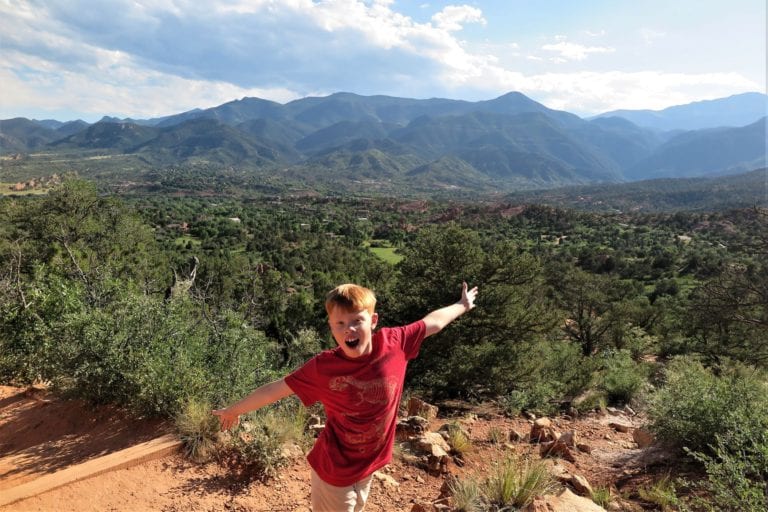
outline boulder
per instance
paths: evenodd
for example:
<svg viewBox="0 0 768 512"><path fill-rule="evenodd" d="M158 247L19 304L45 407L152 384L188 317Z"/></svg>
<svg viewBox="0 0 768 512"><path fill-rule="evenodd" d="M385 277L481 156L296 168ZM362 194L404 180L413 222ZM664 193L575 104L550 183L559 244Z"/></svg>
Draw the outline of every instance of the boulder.
<svg viewBox="0 0 768 512"><path fill-rule="evenodd" d="M552 426L552 422L549 418L543 417L535 420L531 428L530 435L530 441L533 443L538 443L550 441L554 441L556 438L555 432Z"/></svg>
<svg viewBox="0 0 768 512"><path fill-rule="evenodd" d="M408 402L407 407L407 412L408 416L419 416L429 420L435 419L437 416L439 411L438 407L430 404L416 397L411 397Z"/></svg>
<svg viewBox="0 0 768 512"><path fill-rule="evenodd" d="M433 432L426 432L412 442L414 447L418 452L434 455L438 455L447 454L451 449L447 442L445 440L439 433Z"/></svg>
<svg viewBox="0 0 768 512"><path fill-rule="evenodd" d="M428 420L419 416L409 416L408 418L399 420L396 426L396 438L399 440L407 440L415 436L420 435L428 430L429 424Z"/></svg>
<svg viewBox="0 0 768 512"><path fill-rule="evenodd" d="M605 512L605 509L596 504L590 499L576 495L568 489L566 489L557 496L553 495L535 498L533 502L523 509L524 512Z"/></svg>
<svg viewBox="0 0 768 512"><path fill-rule="evenodd" d="M645 448L649 446L654 443L654 438L652 434L648 431L642 428L635 428L632 432L633 439L639 448Z"/></svg>
<svg viewBox="0 0 768 512"><path fill-rule="evenodd" d="M568 482L574 490L578 495L587 497L591 498L593 490L590 484L586 478L580 475L572 475L569 482Z"/></svg>
<svg viewBox="0 0 768 512"><path fill-rule="evenodd" d="M619 432L626 433L630 431L633 428L632 425L620 422L614 422L616 421L608 423L608 426Z"/></svg>

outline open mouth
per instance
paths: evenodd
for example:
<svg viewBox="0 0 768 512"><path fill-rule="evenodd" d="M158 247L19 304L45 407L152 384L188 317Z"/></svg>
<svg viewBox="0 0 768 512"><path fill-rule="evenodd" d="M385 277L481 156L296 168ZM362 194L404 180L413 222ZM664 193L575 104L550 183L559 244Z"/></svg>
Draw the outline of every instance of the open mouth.
<svg viewBox="0 0 768 512"><path fill-rule="evenodd" d="M345 340L345 343L347 347L352 348L356 348L359 343L359 339L352 339L348 340Z"/></svg>

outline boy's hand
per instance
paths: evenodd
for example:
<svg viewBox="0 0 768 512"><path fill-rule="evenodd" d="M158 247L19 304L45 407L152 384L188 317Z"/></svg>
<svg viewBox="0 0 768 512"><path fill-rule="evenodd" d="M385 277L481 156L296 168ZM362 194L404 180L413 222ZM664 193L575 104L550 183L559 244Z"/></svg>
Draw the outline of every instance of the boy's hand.
<svg viewBox="0 0 768 512"><path fill-rule="evenodd" d="M239 423L239 415L233 413L229 411L226 407L225 409L213 410L212 414L218 417L220 422L220 427L222 431L228 430L235 426Z"/></svg>
<svg viewBox="0 0 768 512"><path fill-rule="evenodd" d="M466 282L462 282L462 294L460 302L463 304L466 310L470 310L475 307L474 302L478 293L477 285L470 290L468 290L468 286Z"/></svg>

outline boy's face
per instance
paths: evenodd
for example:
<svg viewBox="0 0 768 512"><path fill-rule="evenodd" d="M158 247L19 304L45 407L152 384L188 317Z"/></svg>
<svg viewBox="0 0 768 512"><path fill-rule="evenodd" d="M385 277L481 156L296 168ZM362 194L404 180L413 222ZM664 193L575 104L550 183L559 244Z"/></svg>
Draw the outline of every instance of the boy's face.
<svg viewBox="0 0 768 512"><path fill-rule="evenodd" d="M357 358L372 353L372 331L376 326L378 319L377 313L370 314L367 310L354 311L335 306L329 315L329 323L334 339L341 348L346 356L350 358Z"/></svg>

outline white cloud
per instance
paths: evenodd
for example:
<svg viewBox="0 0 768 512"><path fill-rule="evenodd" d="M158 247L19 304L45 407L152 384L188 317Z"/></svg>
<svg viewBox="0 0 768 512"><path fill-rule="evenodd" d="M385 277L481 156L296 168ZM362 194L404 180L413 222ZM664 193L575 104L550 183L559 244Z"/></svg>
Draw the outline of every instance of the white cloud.
<svg viewBox="0 0 768 512"><path fill-rule="evenodd" d="M554 44L547 44L542 46L542 50L557 52L559 55L557 62L563 62L569 60L575 60L580 61L586 59L588 54L597 53L612 53L616 50L614 48L595 46L586 46L562 40Z"/></svg>
<svg viewBox="0 0 768 512"><path fill-rule="evenodd" d="M520 44L496 40L475 44L458 39L458 33L469 24L489 26L481 10L471 5L447 5L422 24L398 11L393 0L223 0L203 2L196 0L102 0L95 9L93 0L0 0L0 84L0 117L38 109L77 111L121 116L148 117L215 105L241 96L256 96L281 102L312 94L327 94L338 91L418 97L454 97L484 100L516 89L549 106L583 112L596 112L619 108L653 108L764 88L738 73L670 73L635 70L627 66L638 59L617 59L613 67L602 58L603 73L585 67L591 55L627 54L615 41L605 43L605 32L580 31L581 37L601 38L602 46L571 43L565 35L556 36L549 45L527 43L520 33ZM632 33L645 41L662 41L664 32L637 29ZM553 74L552 58L569 70ZM532 56L534 46L544 51Z"/></svg>
<svg viewBox="0 0 768 512"><path fill-rule="evenodd" d="M481 10L470 6L464 5L458 6L452 5L446 7L441 11L432 16L432 21L437 28L448 31L461 31L464 23L480 23L484 25L487 23L482 14Z"/></svg>
<svg viewBox="0 0 768 512"><path fill-rule="evenodd" d="M581 114L595 114L616 109L662 109L672 105L683 104L698 100L719 98L732 94L735 89L743 92L756 90L758 85L736 73L716 73L694 74L651 72L589 72L525 74L497 69L488 72L481 80L485 87L499 91L516 90L528 95L549 107Z"/></svg>

